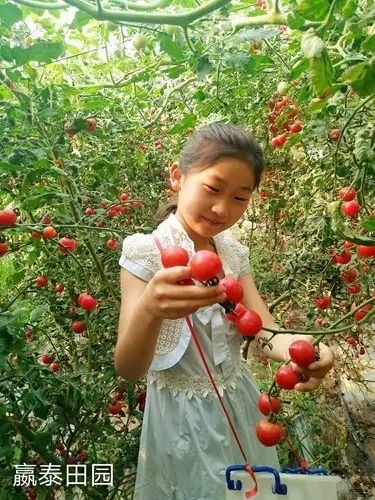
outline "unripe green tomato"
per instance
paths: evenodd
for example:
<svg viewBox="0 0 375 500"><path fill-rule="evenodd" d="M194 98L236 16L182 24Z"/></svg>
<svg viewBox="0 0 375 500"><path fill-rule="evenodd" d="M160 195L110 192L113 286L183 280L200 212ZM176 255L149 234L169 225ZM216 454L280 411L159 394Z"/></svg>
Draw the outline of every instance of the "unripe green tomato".
<svg viewBox="0 0 375 500"><path fill-rule="evenodd" d="M147 44L147 39L144 35L140 34L138 34L134 36L132 40L133 47L138 51L139 51L145 48Z"/></svg>
<svg viewBox="0 0 375 500"><path fill-rule="evenodd" d="M177 31L177 26L173 25L164 25L164 30L168 35L173 36Z"/></svg>
<svg viewBox="0 0 375 500"><path fill-rule="evenodd" d="M279 50L282 53L287 53L289 50L289 45L286 43L284 43L280 45Z"/></svg>
<svg viewBox="0 0 375 500"><path fill-rule="evenodd" d="M277 87L277 91L280 95L284 95L286 94L289 87L289 86L288 82L284 81L280 81Z"/></svg>

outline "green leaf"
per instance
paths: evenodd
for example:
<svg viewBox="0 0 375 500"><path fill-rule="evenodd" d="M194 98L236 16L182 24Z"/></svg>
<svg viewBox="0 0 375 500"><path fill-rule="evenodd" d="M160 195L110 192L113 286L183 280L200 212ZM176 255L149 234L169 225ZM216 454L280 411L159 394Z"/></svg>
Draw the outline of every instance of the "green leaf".
<svg viewBox="0 0 375 500"><path fill-rule="evenodd" d="M38 42L29 47L30 60L48 63L54 60L63 55L64 51L64 45L61 43L51 42L47 42L41 41L43 42Z"/></svg>
<svg viewBox="0 0 375 500"><path fill-rule="evenodd" d="M301 16L293 12L292 12L288 14L287 19L287 25L292 29L298 30L304 25L305 21L305 19Z"/></svg>
<svg viewBox="0 0 375 500"><path fill-rule="evenodd" d="M188 128L193 127L195 126L197 121L197 117L196 115L191 113L186 116L185 117L181 123L175 125L171 128L170 133L173 134L178 133Z"/></svg>
<svg viewBox="0 0 375 500"><path fill-rule="evenodd" d="M56 205L60 204L62 200L66 202L70 199L69 195L56 191L51 192L47 192L25 198L21 203L21 206L26 209L34 209L38 208L47 204L51 204Z"/></svg>
<svg viewBox="0 0 375 500"><path fill-rule="evenodd" d="M310 60L310 70L311 82L313 91L317 96L321 96L326 90L331 88L333 80L333 68L326 48L322 53L321 57L315 57Z"/></svg>
<svg viewBox="0 0 375 500"><path fill-rule="evenodd" d="M81 11L77 11L74 18L69 27L71 29L79 29L83 27L85 25L92 20L92 17L85 13Z"/></svg>
<svg viewBox="0 0 375 500"><path fill-rule="evenodd" d="M8 3L6 4L0 5L0 24L4 26L10 27L17 22L23 19L23 15L21 9L17 6L13 4Z"/></svg>
<svg viewBox="0 0 375 500"><path fill-rule="evenodd" d="M341 12L342 14L345 19L350 19L355 13L357 9L357 0L347 0L344 5Z"/></svg>
<svg viewBox="0 0 375 500"><path fill-rule="evenodd" d="M160 46L161 50L170 55L173 60L183 60L185 57L183 49L174 42L172 38L166 34L162 33L160 36Z"/></svg>
<svg viewBox="0 0 375 500"><path fill-rule="evenodd" d="M361 235L355 232L344 224L344 217L341 212L341 208L342 202L340 202L332 213L331 224L332 230L339 239L345 240L349 241L358 245L375 245L375 238L370 238L366 236Z"/></svg>
<svg viewBox="0 0 375 500"><path fill-rule="evenodd" d="M202 57L198 60L196 69L197 75L197 79L198 81L203 80L205 76L206 76L210 73L212 66L207 56L203 56L205 57Z"/></svg>
<svg viewBox="0 0 375 500"><path fill-rule="evenodd" d="M328 13L330 6L329 2L326 0L299 0L297 8L296 6L295 12L304 18L310 21L320 21L324 19Z"/></svg>
<svg viewBox="0 0 375 500"><path fill-rule="evenodd" d="M292 67L289 76L289 80L291 81L296 79L302 74L308 70L309 66L309 60L303 57L297 61Z"/></svg>
<svg viewBox="0 0 375 500"><path fill-rule="evenodd" d="M38 306L34 309L32 311L30 315L30 322L32 323L40 321L40 320L47 311L49 311L49 306L47 305L40 305L42 306Z"/></svg>
<svg viewBox="0 0 375 500"><path fill-rule="evenodd" d="M12 48L8 45L1 45L0 48L0 59L2 59L8 62L12 62L14 57L13 56L13 52Z"/></svg>
<svg viewBox="0 0 375 500"><path fill-rule="evenodd" d="M362 222L362 227L370 232L375 232L375 216L372 215L363 221Z"/></svg>
<svg viewBox="0 0 375 500"><path fill-rule="evenodd" d="M368 60L353 66L349 68L340 76L339 80L344 82L350 84L355 91L361 96L366 96L375 93L375 56L370 60Z"/></svg>
<svg viewBox="0 0 375 500"><path fill-rule="evenodd" d="M366 53L375 53L375 35L371 35L363 41L361 46L362 50Z"/></svg>

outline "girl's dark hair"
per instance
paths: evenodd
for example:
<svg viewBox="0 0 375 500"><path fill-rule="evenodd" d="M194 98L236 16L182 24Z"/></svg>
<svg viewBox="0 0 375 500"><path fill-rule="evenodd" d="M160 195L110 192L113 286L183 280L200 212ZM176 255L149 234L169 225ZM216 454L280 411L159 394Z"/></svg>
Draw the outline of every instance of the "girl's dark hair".
<svg viewBox="0 0 375 500"><path fill-rule="evenodd" d="M182 151L179 162L179 167L182 174L186 174L196 169L206 168L213 165L219 158L228 157L237 158L248 163L250 169L253 171L255 179L254 189L259 187L262 172L264 167L262 150L251 133L245 128L231 124L217 123L211 123L203 126L197 129L191 136L186 143ZM171 212L175 213L177 208L178 196L176 192L168 201L163 203L158 209L154 218L156 226L160 224Z"/></svg>

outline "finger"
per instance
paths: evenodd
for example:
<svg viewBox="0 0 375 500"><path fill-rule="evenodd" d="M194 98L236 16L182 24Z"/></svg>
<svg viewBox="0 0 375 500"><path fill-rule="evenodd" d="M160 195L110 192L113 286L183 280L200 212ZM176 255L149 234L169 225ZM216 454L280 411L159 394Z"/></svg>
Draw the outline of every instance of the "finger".
<svg viewBox="0 0 375 500"><path fill-rule="evenodd" d="M191 270L189 266L175 266L170 268L165 268L158 272L155 276L156 280L175 284L179 281L186 279L191 278Z"/></svg>
<svg viewBox="0 0 375 500"><path fill-rule="evenodd" d="M309 392L317 388L320 384L322 379L311 377L305 382L301 383L297 383L294 389L300 392Z"/></svg>
<svg viewBox="0 0 375 500"><path fill-rule="evenodd" d="M174 284L166 284L165 287L165 292L166 296L172 299L178 300L179 299L193 300L198 301L207 300L212 303L219 300L225 300L226 295L224 295L225 289L222 285L217 285L210 287L186 286L182 286ZM216 299L213 302L212 299Z"/></svg>

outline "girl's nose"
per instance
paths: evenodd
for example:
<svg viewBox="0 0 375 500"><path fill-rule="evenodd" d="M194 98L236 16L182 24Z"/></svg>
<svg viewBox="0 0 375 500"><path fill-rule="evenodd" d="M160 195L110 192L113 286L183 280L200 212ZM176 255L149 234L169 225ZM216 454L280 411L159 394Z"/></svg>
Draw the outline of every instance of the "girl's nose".
<svg viewBox="0 0 375 500"><path fill-rule="evenodd" d="M227 206L223 203L219 204L217 204L213 207L212 208L212 212L216 215L218 219L222 220L226 220L228 218L229 214L229 210Z"/></svg>

